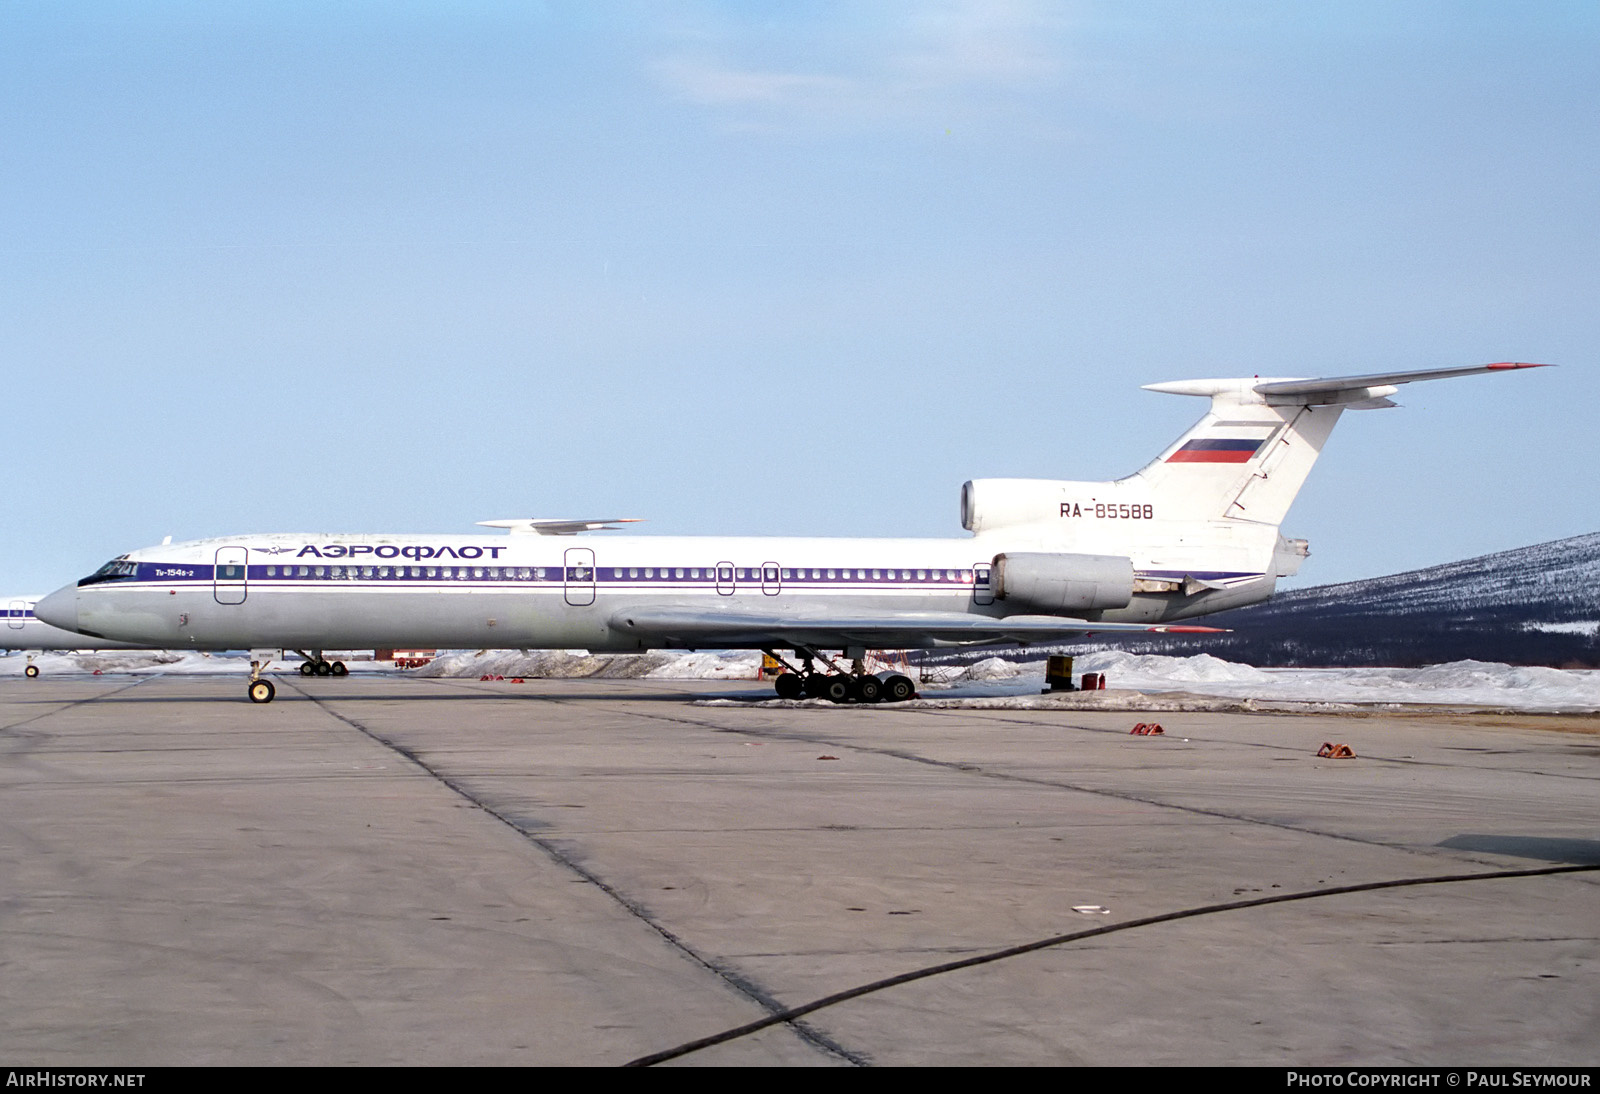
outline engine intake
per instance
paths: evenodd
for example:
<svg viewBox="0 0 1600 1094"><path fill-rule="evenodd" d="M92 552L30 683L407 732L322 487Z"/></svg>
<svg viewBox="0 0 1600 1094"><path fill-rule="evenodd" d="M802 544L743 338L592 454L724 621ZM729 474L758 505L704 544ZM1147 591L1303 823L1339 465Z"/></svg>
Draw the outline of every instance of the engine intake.
<svg viewBox="0 0 1600 1094"><path fill-rule="evenodd" d="M993 577L996 598L1034 610L1050 613L1123 608L1131 602L1134 586L1133 562L1127 557L1079 554L1037 553L1008 553L995 556Z"/></svg>

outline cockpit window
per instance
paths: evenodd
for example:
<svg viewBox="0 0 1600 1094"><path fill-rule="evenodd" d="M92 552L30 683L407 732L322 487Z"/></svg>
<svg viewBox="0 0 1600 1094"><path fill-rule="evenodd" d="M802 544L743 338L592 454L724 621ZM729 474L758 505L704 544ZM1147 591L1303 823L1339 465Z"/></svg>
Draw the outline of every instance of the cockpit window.
<svg viewBox="0 0 1600 1094"><path fill-rule="evenodd" d="M78 582L79 587L103 582L135 579L138 574L138 564L122 556L107 563L94 573Z"/></svg>

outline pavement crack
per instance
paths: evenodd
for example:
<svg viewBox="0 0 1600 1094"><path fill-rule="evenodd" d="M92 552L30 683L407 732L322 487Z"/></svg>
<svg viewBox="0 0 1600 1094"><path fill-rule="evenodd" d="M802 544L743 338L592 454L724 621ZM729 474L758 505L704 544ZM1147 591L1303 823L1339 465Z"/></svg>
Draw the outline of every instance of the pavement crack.
<svg viewBox="0 0 1600 1094"><path fill-rule="evenodd" d="M335 710L326 701L290 683L292 687L330 716L354 729L379 745L400 755L451 791L506 826L564 868L593 885L690 961L716 976L740 995L756 1003L772 1017L787 1013L787 1007L749 978L703 954L653 916L645 906L624 893L568 854L557 842L532 834L509 817L475 795L466 787L429 763L413 750L386 738L362 723ZM769 1024L789 1024L800 1038L820 1051L857 1066L867 1066L871 1061L861 1054L850 1050L803 1022L780 1020Z"/></svg>

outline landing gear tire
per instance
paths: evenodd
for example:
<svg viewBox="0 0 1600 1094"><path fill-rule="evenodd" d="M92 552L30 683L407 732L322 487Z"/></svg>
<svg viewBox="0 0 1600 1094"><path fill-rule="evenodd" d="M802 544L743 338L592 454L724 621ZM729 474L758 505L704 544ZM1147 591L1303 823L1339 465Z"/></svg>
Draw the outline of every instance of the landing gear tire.
<svg viewBox="0 0 1600 1094"><path fill-rule="evenodd" d="M854 696L858 702L869 704L876 703L881 700L883 692L882 682L875 676L869 675L854 678Z"/></svg>
<svg viewBox="0 0 1600 1094"><path fill-rule="evenodd" d="M26 678L37 678L40 673L39 667L35 665L27 665L24 670Z"/></svg>
<svg viewBox="0 0 1600 1094"><path fill-rule="evenodd" d="M317 676L328 676L332 674L332 669L329 663L325 661L319 661L315 663L314 671Z"/></svg>
<svg viewBox="0 0 1600 1094"><path fill-rule="evenodd" d="M808 698L823 698L825 693L825 683L828 678L824 673L811 673L803 679L803 693Z"/></svg>
<svg viewBox="0 0 1600 1094"><path fill-rule="evenodd" d="M883 682L881 702L901 702L913 698L915 694L915 685L911 679L901 674L894 674Z"/></svg>
<svg viewBox="0 0 1600 1094"><path fill-rule="evenodd" d="M835 703L844 703L851 697L852 688L851 679L844 675L830 674L824 678L822 685L821 696Z"/></svg>
<svg viewBox="0 0 1600 1094"><path fill-rule="evenodd" d="M804 691L803 682L797 674L785 672L781 674L774 680L774 687L778 698L789 700L800 698Z"/></svg>
<svg viewBox="0 0 1600 1094"><path fill-rule="evenodd" d="M342 677L348 675L349 670L343 661L333 661L330 667L331 675L338 677Z"/></svg>
<svg viewBox="0 0 1600 1094"><path fill-rule="evenodd" d="M250 682L248 689L248 698L254 703L261 704L270 703L275 696L275 688L271 682L263 679L259 679Z"/></svg>
<svg viewBox="0 0 1600 1094"><path fill-rule="evenodd" d="M303 661L299 666L299 673L304 677L309 677L315 675L316 671L316 666L314 662L310 661Z"/></svg>

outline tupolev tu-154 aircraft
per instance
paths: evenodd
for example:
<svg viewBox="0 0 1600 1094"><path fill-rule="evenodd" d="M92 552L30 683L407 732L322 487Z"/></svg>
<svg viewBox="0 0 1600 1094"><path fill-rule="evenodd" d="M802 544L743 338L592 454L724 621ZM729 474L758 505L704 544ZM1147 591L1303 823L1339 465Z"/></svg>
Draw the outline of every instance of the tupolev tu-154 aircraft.
<svg viewBox="0 0 1600 1094"><path fill-rule="evenodd" d="M87 636L165 648L248 648L253 655L249 699L270 703L275 691L261 671L291 648L319 667L323 649L412 645L447 648L584 648L601 652L664 648L765 649L790 669L776 679L777 694L869 702L908 698L914 685L902 675L880 680L863 669L866 649L1043 643L1109 632L1207 632L1179 621L1265 600L1308 554L1306 541L1282 538L1278 528L1343 411L1389 407L1399 384L1541 366L1507 363L1317 379L1261 378L1193 380L1147 385L1148 390L1210 398L1209 412L1151 463L1130 476L1110 482L974 479L961 490L961 521L970 536L944 539L615 537L578 544L557 537L612 528L629 520L509 520L481 522L510 535L253 534L145 548L117 557L92 575L39 601L38 618ZM839 670L829 652L838 650L850 668ZM799 665L778 656L791 649Z"/></svg>

